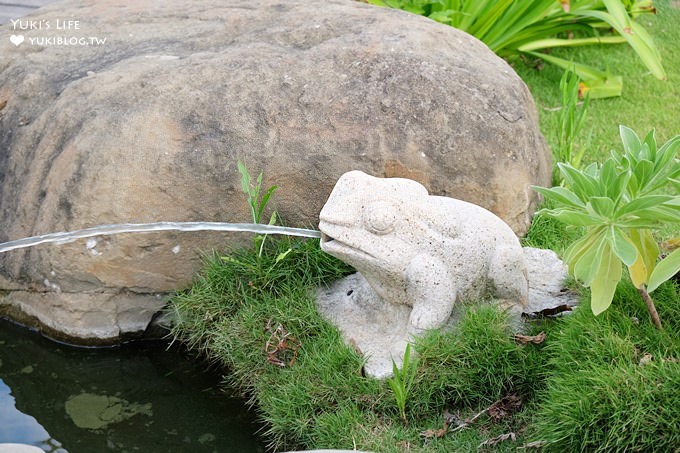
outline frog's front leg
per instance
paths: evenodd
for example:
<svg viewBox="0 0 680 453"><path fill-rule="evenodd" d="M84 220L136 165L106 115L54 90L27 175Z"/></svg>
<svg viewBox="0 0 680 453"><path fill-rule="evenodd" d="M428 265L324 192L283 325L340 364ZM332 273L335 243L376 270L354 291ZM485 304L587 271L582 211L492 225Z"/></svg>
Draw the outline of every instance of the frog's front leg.
<svg viewBox="0 0 680 453"><path fill-rule="evenodd" d="M412 304L412 311L409 318L408 333L415 336L421 335L425 330L438 328L444 325L450 317L456 297L456 289L449 271L439 259L425 255L419 255L410 262L406 272L406 280L408 296Z"/></svg>

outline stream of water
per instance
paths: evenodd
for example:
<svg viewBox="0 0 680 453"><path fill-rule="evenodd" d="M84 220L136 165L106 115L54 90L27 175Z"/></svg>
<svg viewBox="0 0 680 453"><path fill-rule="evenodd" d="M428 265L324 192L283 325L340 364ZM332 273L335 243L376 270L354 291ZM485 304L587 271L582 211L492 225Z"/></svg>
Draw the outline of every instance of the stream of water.
<svg viewBox="0 0 680 453"><path fill-rule="evenodd" d="M213 231L236 232L250 232L260 234L279 234L293 236L316 238L321 237L321 233L316 230L278 226L274 225L215 222L153 222L147 223L107 224L68 232L59 232L24 238L3 243L0 243L0 253L6 252L17 249L30 247L42 244L50 243L63 244L79 239L104 235L111 235L127 233L137 233L167 231Z"/></svg>

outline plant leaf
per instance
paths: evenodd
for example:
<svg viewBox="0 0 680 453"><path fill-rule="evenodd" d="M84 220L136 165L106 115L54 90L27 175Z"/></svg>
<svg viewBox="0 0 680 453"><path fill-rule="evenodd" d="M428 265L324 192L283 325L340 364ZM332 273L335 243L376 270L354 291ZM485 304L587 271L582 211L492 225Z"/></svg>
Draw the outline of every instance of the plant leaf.
<svg viewBox="0 0 680 453"><path fill-rule="evenodd" d="M610 244L617 257L627 266L632 266L638 258L638 251L631 241L621 229L614 226L610 227Z"/></svg>
<svg viewBox="0 0 680 453"><path fill-rule="evenodd" d="M564 261L569 267L570 271L574 276L574 264L578 262L588 250L597 245L601 233L597 230L593 230L585 235L581 238L570 245L567 249L564 255Z"/></svg>
<svg viewBox="0 0 680 453"><path fill-rule="evenodd" d="M592 197L602 195L599 190L597 180L593 175L597 174L597 166L589 166L582 170L577 169L568 164L561 162L557 164L565 182L567 183L579 199L586 201Z"/></svg>
<svg viewBox="0 0 680 453"><path fill-rule="evenodd" d="M637 260L629 268L629 273L632 281L636 288L640 288L642 285L647 283L650 275L654 268L659 254L659 248L650 231L645 229L631 229L630 234L631 240L638 252Z"/></svg>
<svg viewBox="0 0 680 453"><path fill-rule="evenodd" d="M621 278L622 268L621 263L616 255L607 244L602 249L602 255L595 277L590 285L591 289L591 311L597 316L608 308L611 304L617 285Z"/></svg>
<svg viewBox="0 0 680 453"><path fill-rule="evenodd" d="M657 152L657 159L655 160L656 164L655 168L655 172L658 172L660 168L667 166L673 159L677 153L677 149L680 148L680 134L672 138L663 145L661 147ZM680 163L676 163L676 165L680 165Z"/></svg>
<svg viewBox="0 0 680 453"><path fill-rule="evenodd" d="M638 162L634 170L635 176L640 186L640 192L644 193L654 176L654 164L651 160L643 159ZM646 146L645 149L649 149Z"/></svg>
<svg viewBox="0 0 680 453"><path fill-rule="evenodd" d="M613 27L629 44L635 51L648 69L659 79L665 79L666 75L662 65L659 54L650 36L642 26L632 20L628 14L621 0L602 0L606 7L608 12L596 10L585 10L581 12L582 15L599 19Z"/></svg>
<svg viewBox="0 0 680 453"><path fill-rule="evenodd" d="M609 219L613 217L614 211L614 203L611 198L605 197L595 196L590 198L589 202L585 205L587 210L589 206L592 208L593 213L602 217Z"/></svg>
<svg viewBox="0 0 680 453"><path fill-rule="evenodd" d="M624 125L620 125L619 130L620 136L624 147L624 151L628 154L637 155L642 144L639 138L635 132L631 129Z"/></svg>
<svg viewBox="0 0 680 453"><path fill-rule="evenodd" d="M543 59L564 69L573 71L583 80L609 79L610 75L609 74L589 66L571 61L543 53L528 51L525 52L537 58Z"/></svg>
<svg viewBox="0 0 680 453"><path fill-rule="evenodd" d="M609 75L605 78L585 79L582 83L582 92L583 96L587 95L592 99L601 99L621 96L623 85L623 80L622 76Z"/></svg>
<svg viewBox="0 0 680 453"><path fill-rule="evenodd" d="M525 52L554 47L570 47L599 44L613 44L626 42L625 38L618 36L595 36L593 37L574 39L567 39L553 38L531 41L517 48L520 52Z"/></svg>
<svg viewBox="0 0 680 453"><path fill-rule="evenodd" d="M680 271L680 249L677 249L657 263L649 278L649 283L647 289L648 292L652 292L656 289L663 283Z"/></svg>
<svg viewBox="0 0 680 453"><path fill-rule="evenodd" d="M410 352L411 347L410 343L407 343L403 359L403 367L404 369L408 367L409 366L410 356Z"/></svg>
<svg viewBox="0 0 680 453"><path fill-rule="evenodd" d="M277 188L277 186L271 186L266 190L261 199L259 203L257 214L258 224L270 198Z"/></svg>
<svg viewBox="0 0 680 453"><path fill-rule="evenodd" d="M540 58L565 70L572 70L581 78L585 88L591 99L595 99L620 96L623 88L623 81L621 76L614 76L587 65L567 60L540 52L527 51L526 53L538 58Z"/></svg>
<svg viewBox="0 0 680 453"><path fill-rule="evenodd" d="M590 286L597 275L603 255L603 248L608 247L606 244L606 240L603 234L599 234L591 247L584 251L577 261L573 261L573 276L584 284L584 286Z"/></svg>
<svg viewBox="0 0 680 453"><path fill-rule="evenodd" d="M275 264L279 263L281 261L291 252L292 252L292 248L289 248L289 249L282 253L278 254L275 260Z"/></svg>
<svg viewBox="0 0 680 453"><path fill-rule="evenodd" d="M643 220L659 222L664 221L675 223L680 222L680 210L676 207L671 206L669 203L663 205L645 209L640 209L635 213L639 220Z"/></svg>
<svg viewBox="0 0 680 453"><path fill-rule="evenodd" d="M558 186L551 188L547 188L535 186L531 186L532 189L543 195L547 198L555 201L559 203L574 207L584 207L584 203L571 191L563 187Z"/></svg>
<svg viewBox="0 0 680 453"><path fill-rule="evenodd" d="M241 185L242 191L246 194L250 194L250 176L248 171L244 163L239 159L237 163L238 170L241 175Z"/></svg>
<svg viewBox="0 0 680 453"><path fill-rule="evenodd" d="M558 208L553 210L544 209L540 210L539 213L556 219L569 225L580 226L590 226L597 225L602 223L602 219L582 211L568 208Z"/></svg>
<svg viewBox="0 0 680 453"><path fill-rule="evenodd" d="M635 199L619 207L616 211L614 215L617 218L627 215L635 214L637 211L652 208L663 204L672 199L673 197L669 195L647 195Z"/></svg>

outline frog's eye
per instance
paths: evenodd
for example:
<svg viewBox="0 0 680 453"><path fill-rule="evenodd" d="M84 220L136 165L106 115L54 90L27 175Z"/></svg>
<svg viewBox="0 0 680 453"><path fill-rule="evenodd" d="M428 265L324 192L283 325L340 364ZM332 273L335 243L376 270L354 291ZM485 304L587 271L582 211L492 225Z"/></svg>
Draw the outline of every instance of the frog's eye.
<svg viewBox="0 0 680 453"><path fill-rule="evenodd" d="M364 207L363 219L365 228L372 233L379 235L384 235L393 231L396 221L397 211L391 203L383 201L376 201Z"/></svg>

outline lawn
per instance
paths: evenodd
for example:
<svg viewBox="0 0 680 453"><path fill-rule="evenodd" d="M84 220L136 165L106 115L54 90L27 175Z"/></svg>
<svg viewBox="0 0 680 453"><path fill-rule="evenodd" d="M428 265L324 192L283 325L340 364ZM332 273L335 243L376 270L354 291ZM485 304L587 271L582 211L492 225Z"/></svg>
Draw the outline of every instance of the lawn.
<svg viewBox="0 0 680 453"><path fill-rule="evenodd" d="M668 76L667 80L659 80L652 76L639 60L631 48L624 44L553 50L553 54L569 60L585 62L624 76L623 93L621 97L599 99L592 102L588 111L585 132L578 142L582 146L587 146L586 161L595 161L604 157L613 149L620 149L618 124L627 125L642 135L655 128L657 134L657 141L662 144L673 136L680 134L680 45L680 1L658 0L654 3L658 11L657 16L645 15L641 20L652 36L662 56L662 61ZM562 69L548 64L540 65L541 71L532 66L537 61L529 61L528 65L518 61L513 63L513 67L527 84L534 97L539 113L541 130L550 144L554 144L554 134L560 100L559 81L562 75ZM593 131L588 145L588 135Z"/></svg>
<svg viewBox="0 0 680 453"><path fill-rule="evenodd" d="M360 355L342 342L337 330L318 315L314 305L313 288L351 272L347 266L320 251L318 241L285 239L267 240L262 254L247 250L218 253L211 256L192 287L174 297L170 306L177 320L172 333L195 350L207 355L225 368L225 383L248 398L264 423L263 436L274 450L336 448L388 452L425 451L514 451L519 447L549 451L676 451L680 442L680 287L676 279L665 283L653 295L665 329L655 329L636 290L626 278L619 284L612 306L596 318L588 307L588 290L572 284L582 297L582 307L567 317L527 322L528 335L545 332L544 342L522 344L515 340L504 314L493 308L470 305L460 327L452 333L432 332L416 344L415 381L405 403L405 419L401 415L389 384L362 376ZM613 149L622 149L617 126L623 123L643 135L655 127L659 144L680 133L680 2L657 1L658 16L643 19L660 50L669 80L655 80L626 45L554 51L561 57L593 62L625 76L622 97L594 100L587 114L586 133L576 139L579 145L588 146L585 161L600 161ZM531 89L539 109L541 129L549 142L554 144L560 96L558 84L563 71L546 64L540 71L517 60L513 65ZM525 243L562 252L576 235L548 217L536 217Z"/></svg>

